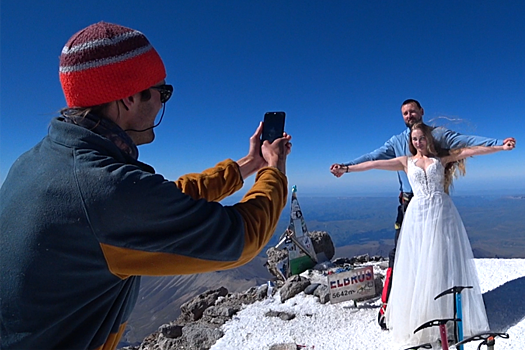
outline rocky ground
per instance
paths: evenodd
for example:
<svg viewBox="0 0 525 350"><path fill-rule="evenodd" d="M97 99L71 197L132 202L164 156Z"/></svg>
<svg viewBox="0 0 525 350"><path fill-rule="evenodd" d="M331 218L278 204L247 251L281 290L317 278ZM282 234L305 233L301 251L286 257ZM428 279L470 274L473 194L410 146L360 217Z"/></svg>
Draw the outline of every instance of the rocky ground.
<svg viewBox="0 0 525 350"><path fill-rule="evenodd" d="M328 274L349 270L375 262L386 261L381 256L371 257L364 255L359 257L349 258L340 258L318 264L313 269L306 271L300 275L294 275L284 281L277 278L274 282L251 288L241 293L229 293L227 289L223 287L203 293L181 306L181 315L177 320L161 326L158 331L145 338L140 345L121 348L127 350L170 350L174 349L201 350L210 349L223 335L220 327L228 321L246 305L279 293L281 303L302 292L316 296L319 302L324 304L330 301L329 287L326 282ZM375 264L374 270L375 276L375 297L381 294L382 286L382 281L387 264ZM268 312L265 317L279 317L284 320L292 320L296 315L286 313L274 312ZM271 350L280 350L297 349L294 344L275 344Z"/></svg>

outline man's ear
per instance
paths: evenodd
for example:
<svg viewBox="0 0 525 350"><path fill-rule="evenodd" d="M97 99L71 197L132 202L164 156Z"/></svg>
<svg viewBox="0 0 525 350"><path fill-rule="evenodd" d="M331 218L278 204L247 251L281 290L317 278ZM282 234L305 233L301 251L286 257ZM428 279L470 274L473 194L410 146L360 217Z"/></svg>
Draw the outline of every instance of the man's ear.
<svg viewBox="0 0 525 350"><path fill-rule="evenodd" d="M424 114L424 110L425 109L421 108L421 113L422 117Z"/></svg>
<svg viewBox="0 0 525 350"><path fill-rule="evenodd" d="M129 111L129 107L127 106L123 99L121 99L120 102L121 102L123 106L126 111Z"/></svg>
<svg viewBox="0 0 525 350"><path fill-rule="evenodd" d="M134 96L131 96L121 99L121 101L124 107L128 112L134 103L135 101L135 100Z"/></svg>

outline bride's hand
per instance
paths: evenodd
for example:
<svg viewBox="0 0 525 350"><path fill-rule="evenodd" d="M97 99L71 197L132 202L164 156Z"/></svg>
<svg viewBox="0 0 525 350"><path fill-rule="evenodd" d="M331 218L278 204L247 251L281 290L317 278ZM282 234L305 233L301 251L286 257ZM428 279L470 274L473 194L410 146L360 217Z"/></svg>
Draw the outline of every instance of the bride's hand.
<svg viewBox="0 0 525 350"><path fill-rule="evenodd" d="M514 138L506 138L504 141L503 146L503 150L513 150L515 147L516 142Z"/></svg>

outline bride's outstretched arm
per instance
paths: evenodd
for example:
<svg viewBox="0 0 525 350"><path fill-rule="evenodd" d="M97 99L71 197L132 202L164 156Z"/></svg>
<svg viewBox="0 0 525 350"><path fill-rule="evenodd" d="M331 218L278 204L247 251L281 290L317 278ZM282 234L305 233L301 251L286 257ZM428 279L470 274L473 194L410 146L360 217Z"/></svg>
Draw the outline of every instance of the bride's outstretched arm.
<svg viewBox="0 0 525 350"><path fill-rule="evenodd" d="M394 159L369 161L354 165L346 166L341 166L336 170L338 174L333 173L335 169L331 171L335 176L339 177L344 173L365 171L375 169L387 170L396 171L400 171L405 170L406 166L406 162L407 156L395 158Z"/></svg>
<svg viewBox="0 0 525 350"><path fill-rule="evenodd" d="M453 154L441 158L442 163L444 164L468 158L473 156L490 154L501 151L506 151L511 150L515 148L515 140L512 138L508 138L504 144L500 146L477 146L464 148L456 150Z"/></svg>

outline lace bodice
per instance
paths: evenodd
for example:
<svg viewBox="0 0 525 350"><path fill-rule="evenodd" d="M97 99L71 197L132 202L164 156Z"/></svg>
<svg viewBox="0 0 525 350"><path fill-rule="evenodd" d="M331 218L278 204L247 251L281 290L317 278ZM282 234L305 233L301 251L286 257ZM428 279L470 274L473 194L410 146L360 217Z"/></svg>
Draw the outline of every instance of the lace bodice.
<svg viewBox="0 0 525 350"><path fill-rule="evenodd" d="M433 157L433 163L428 166L426 170L416 165L417 159L415 162L413 157L409 157L407 161L407 175L415 197L427 197L436 193L444 193L444 168L439 159Z"/></svg>

